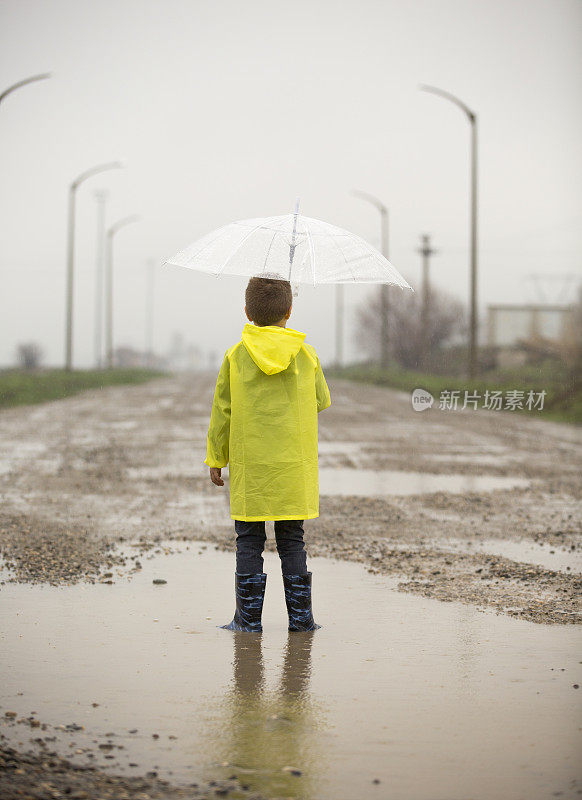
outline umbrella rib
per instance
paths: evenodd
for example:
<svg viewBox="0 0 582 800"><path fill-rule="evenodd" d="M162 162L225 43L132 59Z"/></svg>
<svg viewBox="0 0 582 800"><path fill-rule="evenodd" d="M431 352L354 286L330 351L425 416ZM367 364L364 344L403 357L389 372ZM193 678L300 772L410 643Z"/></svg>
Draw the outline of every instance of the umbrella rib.
<svg viewBox="0 0 582 800"><path fill-rule="evenodd" d="M315 275L315 269L314 246L311 231L309 224L306 218L304 218L304 222L308 240L311 265L313 285L316 286Z"/></svg>
<svg viewBox="0 0 582 800"><path fill-rule="evenodd" d="M223 231L229 226L223 226L216 231L217 235L208 242L202 248L195 252L193 257L197 257L207 249L219 239Z"/></svg>
<svg viewBox="0 0 582 800"><path fill-rule="evenodd" d="M375 258L378 263L391 276L392 284L398 286L402 289L406 288L410 289L414 291L408 283L397 271L389 262L391 269L386 268L380 259L376 256ZM391 270L394 272L391 275Z"/></svg>
<svg viewBox="0 0 582 800"><path fill-rule="evenodd" d="M266 221L270 221L277 217L271 217L266 220L262 220L261 223L255 226L247 233L239 244L235 247L219 269L216 274L217 276L222 274L228 263L240 249L248 239L253 233L264 225Z"/></svg>
<svg viewBox="0 0 582 800"><path fill-rule="evenodd" d="M391 270L397 271L392 266L388 260L383 255L379 253L373 256L383 270L391 277L394 282L395 279L394 273L392 274ZM395 280L398 282L391 284L393 285L397 285L403 288L408 288L412 290L412 288L403 277L404 285L400 282L399 278ZM356 234L352 234L353 237L360 242L368 247L370 247L369 243L361 237ZM389 270L383 263L381 259L387 260L390 267Z"/></svg>
<svg viewBox="0 0 582 800"><path fill-rule="evenodd" d="M347 266L352 277L352 282L357 282L352 268L349 263L347 258L343 250L340 246L335 237L331 237L335 245L344 259L346 266Z"/></svg>
<svg viewBox="0 0 582 800"><path fill-rule="evenodd" d="M194 254L189 254L188 258L196 258L215 242L219 239L222 233L229 225L225 225L215 231L216 235L200 249L194 252ZM165 263L172 264L171 258Z"/></svg>
<svg viewBox="0 0 582 800"><path fill-rule="evenodd" d="M268 248L263 267L263 272L265 272L269 255L276 236L278 232L276 229L275 231L272 238Z"/></svg>

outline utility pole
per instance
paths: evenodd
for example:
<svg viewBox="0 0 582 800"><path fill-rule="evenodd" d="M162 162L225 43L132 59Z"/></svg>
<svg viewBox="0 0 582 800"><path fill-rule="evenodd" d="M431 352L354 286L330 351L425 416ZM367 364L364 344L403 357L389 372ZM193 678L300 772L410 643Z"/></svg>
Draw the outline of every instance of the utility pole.
<svg viewBox="0 0 582 800"><path fill-rule="evenodd" d="M153 338L154 316L154 299L155 277L155 271L156 261L153 259L148 259L147 264L146 308L145 352L147 364L150 368L154 366L154 351Z"/></svg>
<svg viewBox="0 0 582 800"><path fill-rule="evenodd" d="M105 207L108 195L107 191L103 190L97 190L94 194L97 204L97 231L96 254L95 281L95 300L94 323L94 357L97 370L102 368L102 340L103 318L103 300L104 284L103 280L104 262L105 218Z"/></svg>
<svg viewBox="0 0 582 800"><path fill-rule="evenodd" d="M420 322L421 342L421 365L423 369L428 369L430 364L430 296L429 273L429 262L430 256L438 252L430 246L430 235L425 234L421 236L422 247L417 251L422 255L422 301Z"/></svg>

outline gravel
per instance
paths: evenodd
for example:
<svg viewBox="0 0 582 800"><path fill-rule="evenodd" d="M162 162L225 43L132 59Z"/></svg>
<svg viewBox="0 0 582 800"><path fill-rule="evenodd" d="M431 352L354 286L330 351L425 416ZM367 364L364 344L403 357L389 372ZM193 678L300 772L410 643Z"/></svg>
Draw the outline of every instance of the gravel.
<svg viewBox="0 0 582 800"><path fill-rule="evenodd" d="M80 765L60 756L38 736L39 744L44 743L40 753L33 750L17 751L4 742L5 736L0 733L0 797L4 800L22 800L27 797L36 800L93 800L111 798L118 800L145 800L161 798L168 800L182 798L206 800L220 796L250 800L264 800L264 796L251 791L235 778L205 782L193 783L187 786L176 786L165 780L158 778L154 770L143 776L135 777L112 775L91 765Z"/></svg>

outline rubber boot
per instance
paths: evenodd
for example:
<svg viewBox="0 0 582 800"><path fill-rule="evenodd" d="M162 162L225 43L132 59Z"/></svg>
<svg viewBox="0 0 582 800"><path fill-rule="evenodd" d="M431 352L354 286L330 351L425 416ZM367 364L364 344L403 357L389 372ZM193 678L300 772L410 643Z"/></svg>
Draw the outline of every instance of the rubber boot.
<svg viewBox="0 0 582 800"><path fill-rule="evenodd" d="M311 593L312 577L312 573L310 572L300 575L289 575L283 574L283 578L285 597L289 620L289 631L310 631L318 629L322 626L315 623L312 612Z"/></svg>
<svg viewBox="0 0 582 800"><path fill-rule="evenodd" d="M263 573L241 575L235 572L235 590L236 608L233 620L229 624L218 627L230 630L248 632L262 632L261 619L267 575Z"/></svg>

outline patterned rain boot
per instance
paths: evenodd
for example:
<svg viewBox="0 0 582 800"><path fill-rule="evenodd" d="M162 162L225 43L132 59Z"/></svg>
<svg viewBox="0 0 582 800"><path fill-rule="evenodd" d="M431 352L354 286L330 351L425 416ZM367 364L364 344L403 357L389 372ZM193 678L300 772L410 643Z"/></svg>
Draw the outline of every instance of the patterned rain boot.
<svg viewBox="0 0 582 800"><path fill-rule="evenodd" d="M322 626L314 622L312 611L311 594L312 576L312 572L301 575L289 575L283 574L283 578L285 598L289 619L289 631L310 631L318 629Z"/></svg>
<svg viewBox="0 0 582 800"><path fill-rule="evenodd" d="M217 627L235 631L254 632L262 632L261 618L267 575L262 573L242 575L235 572L235 590L236 608L233 620L229 624Z"/></svg>

